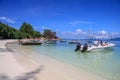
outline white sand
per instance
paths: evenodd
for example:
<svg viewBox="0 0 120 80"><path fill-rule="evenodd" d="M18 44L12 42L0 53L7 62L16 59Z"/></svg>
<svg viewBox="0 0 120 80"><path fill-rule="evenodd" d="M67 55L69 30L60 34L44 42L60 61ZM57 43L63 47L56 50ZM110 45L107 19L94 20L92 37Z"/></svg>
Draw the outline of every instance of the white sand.
<svg viewBox="0 0 120 80"><path fill-rule="evenodd" d="M37 73L37 77L38 79L36 80L106 80L94 74L89 73L74 67L72 65L66 64L62 62L57 61L44 55L40 54L38 55L36 59L33 59L34 54L31 54L31 56L26 54L21 53L17 53L17 55L12 55L15 54L15 53L7 51L5 52L0 52L0 74L2 74L3 73L8 75L9 76L14 77L20 75L21 75L21 73L29 72L36 69L39 65L43 65L44 67L42 71L38 74ZM6 42L9 42L7 41L0 41L0 48L5 48L5 46L4 46ZM25 53L27 51L23 50L21 50ZM25 79L28 80L30 79Z"/></svg>
<svg viewBox="0 0 120 80"><path fill-rule="evenodd" d="M1 41L0 39L0 74L9 76L10 77L14 77L18 75L20 75L20 74L25 72L25 69L19 64L18 63L14 57L12 53L13 52L8 51L6 48L5 44L6 42L10 42L14 40L3 40Z"/></svg>

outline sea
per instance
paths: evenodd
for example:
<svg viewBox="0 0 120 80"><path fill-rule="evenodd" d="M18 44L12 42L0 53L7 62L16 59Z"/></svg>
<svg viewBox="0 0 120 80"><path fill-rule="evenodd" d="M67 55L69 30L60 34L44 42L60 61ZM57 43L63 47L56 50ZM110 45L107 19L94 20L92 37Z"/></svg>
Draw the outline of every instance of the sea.
<svg viewBox="0 0 120 80"><path fill-rule="evenodd" d="M90 52L85 52L83 53L79 51L75 52L76 44L69 44L68 42L72 40L68 39L67 38L66 42L61 43L60 41L57 41L57 44L46 44L31 46L26 46L28 47L32 50L36 52L38 53L36 54L41 54L45 55L49 57L65 63L73 65L75 67L82 69L91 73L96 74L106 79L107 80L120 80L120 41L110 41L115 44L115 48L114 46L113 49L107 50L98 51Z"/></svg>

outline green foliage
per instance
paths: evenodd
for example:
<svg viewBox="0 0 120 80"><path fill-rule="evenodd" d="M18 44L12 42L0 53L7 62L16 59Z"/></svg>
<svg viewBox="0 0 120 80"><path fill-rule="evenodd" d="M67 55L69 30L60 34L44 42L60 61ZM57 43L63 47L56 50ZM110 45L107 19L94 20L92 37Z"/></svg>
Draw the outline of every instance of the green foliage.
<svg viewBox="0 0 120 80"><path fill-rule="evenodd" d="M57 32L52 32L52 31L48 29L44 29L43 36L44 37L48 39L56 38L55 39L57 38L56 33Z"/></svg>
<svg viewBox="0 0 120 80"><path fill-rule="evenodd" d="M1 37L5 39L14 39L15 37L15 32L16 30L11 27L9 27L9 26L2 23L0 23L0 37Z"/></svg>
<svg viewBox="0 0 120 80"><path fill-rule="evenodd" d="M42 34L40 32L36 31L34 31L34 37L41 37Z"/></svg>
<svg viewBox="0 0 120 80"><path fill-rule="evenodd" d="M32 38L30 37L35 38L42 37L42 36L43 35L43 37L48 38L48 39L57 38L56 33L57 32L52 32L51 30L47 29L44 30L43 34L42 34L40 32L36 31L35 32L31 24L27 24L25 21L20 28L20 30L17 30L13 28L8 25L4 24L0 22L0 38L5 39L19 39L28 38Z"/></svg>
<svg viewBox="0 0 120 80"><path fill-rule="evenodd" d="M30 38L31 36L29 34L23 33L19 31L16 31L15 39L16 38L17 39Z"/></svg>
<svg viewBox="0 0 120 80"><path fill-rule="evenodd" d="M28 37L28 35L18 31L19 30L17 30L13 28L8 25L4 24L0 22L0 37L4 39L13 39L26 38Z"/></svg>
<svg viewBox="0 0 120 80"><path fill-rule="evenodd" d="M50 36L49 35L53 32L52 31L48 29L44 29L43 36L44 37L46 38Z"/></svg>
<svg viewBox="0 0 120 80"><path fill-rule="evenodd" d="M51 37L57 39L56 32L52 32Z"/></svg>
<svg viewBox="0 0 120 80"><path fill-rule="evenodd" d="M25 22L24 22L20 28L20 31L24 33L29 34L32 38L34 35L34 31L32 25L28 24Z"/></svg>

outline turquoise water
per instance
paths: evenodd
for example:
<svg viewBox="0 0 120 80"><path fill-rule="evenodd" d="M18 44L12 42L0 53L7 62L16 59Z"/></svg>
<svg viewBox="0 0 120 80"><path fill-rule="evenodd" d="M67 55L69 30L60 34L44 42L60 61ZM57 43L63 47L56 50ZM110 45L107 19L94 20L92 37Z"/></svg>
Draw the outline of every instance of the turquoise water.
<svg viewBox="0 0 120 80"><path fill-rule="evenodd" d="M55 59L66 63L71 64L76 67L81 68L89 72L91 72L99 75L100 76L105 78L109 80L120 80L120 41L115 41L113 42L117 45L111 50L109 50L94 52L87 52L83 53L79 52L75 52L74 50L76 46L75 44L61 43L58 42L57 44L46 44L46 45L44 44L40 46L39 45L37 46L28 46L32 49L40 54L43 54Z"/></svg>

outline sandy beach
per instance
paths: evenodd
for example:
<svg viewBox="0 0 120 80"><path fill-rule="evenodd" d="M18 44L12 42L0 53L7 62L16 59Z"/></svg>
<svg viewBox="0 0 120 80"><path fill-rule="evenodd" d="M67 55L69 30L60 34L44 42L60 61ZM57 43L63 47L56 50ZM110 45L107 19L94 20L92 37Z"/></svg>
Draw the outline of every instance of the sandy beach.
<svg viewBox="0 0 120 80"><path fill-rule="evenodd" d="M0 40L0 77L4 76L8 76L12 78L21 74L25 72L26 70L19 64L18 63L14 57L15 56L11 53L13 52L8 51L6 48L5 44L8 42L12 42L14 40Z"/></svg>
<svg viewBox="0 0 120 80"><path fill-rule="evenodd" d="M106 80L94 74L84 71L72 66L72 65L67 64L59 61L57 61L54 59L50 58L47 56L40 54L36 56L39 57L39 60L37 57L36 59L30 56L35 55L37 54L34 51L32 52L28 50L22 49L22 46L19 46L22 50L16 52L12 52L7 50L5 45L7 42L11 42L15 40L0 40L0 77L3 77L1 76L6 75L12 79L10 80L31 80L32 77L33 79L34 80ZM27 52L32 53L31 55L24 54ZM1 78L0 79L4 80L6 79Z"/></svg>

